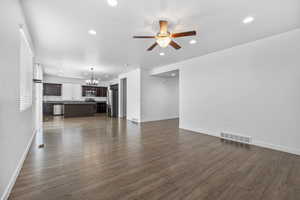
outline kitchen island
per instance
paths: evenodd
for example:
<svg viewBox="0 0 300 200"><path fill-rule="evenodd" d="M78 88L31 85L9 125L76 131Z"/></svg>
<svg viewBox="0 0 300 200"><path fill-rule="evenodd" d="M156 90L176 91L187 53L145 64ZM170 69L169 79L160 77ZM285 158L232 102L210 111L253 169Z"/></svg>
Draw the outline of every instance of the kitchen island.
<svg viewBox="0 0 300 200"><path fill-rule="evenodd" d="M49 116L54 115L53 110L54 106L57 105L61 105L62 107L62 114L60 114L65 116L63 117L75 117L94 116L97 111L97 105L101 104L105 104L106 106L106 102L105 101L101 102L95 102L77 101L44 101L44 115Z"/></svg>
<svg viewBox="0 0 300 200"><path fill-rule="evenodd" d="M64 105L64 117L78 117L91 116L95 115L96 111L96 102L65 102Z"/></svg>

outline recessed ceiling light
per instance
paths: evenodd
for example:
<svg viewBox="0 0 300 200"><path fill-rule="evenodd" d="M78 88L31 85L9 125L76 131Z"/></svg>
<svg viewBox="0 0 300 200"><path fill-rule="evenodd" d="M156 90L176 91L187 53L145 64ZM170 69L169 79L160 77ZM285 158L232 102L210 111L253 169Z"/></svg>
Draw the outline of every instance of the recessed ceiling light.
<svg viewBox="0 0 300 200"><path fill-rule="evenodd" d="M254 17L250 16L249 16L245 18L244 17L243 23L246 24L250 23L254 21Z"/></svg>
<svg viewBox="0 0 300 200"><path fill-rule="evenodd" d="M97 34L95 30L92 29L87 32L91 35L96 35Z"/></svg>
<svg viewBox="0 0 300 200"><path fill-rule="evenodd" d="M196 44L198 42L194 39L192 39L192 41L191 39L189 43L192 44Z"/></svg>
<svg viewBox="0 0 300 200"><path fill-rule="evenodd" d="M172 73L171 76L174 77L176 76L176 73Z"/></svg>
<svg viewBox="0 0 300 200"><path fill-rule="evenodd" d="M158 55L163 56L166 54L163 52L162 52Z"/></svg>
<svg viewBox="0 0 300 200"><path fill-rule="evenodd" d="M117 6L118 3L117 0L107 0L107 2L110 6L114 7Z"/></svg>

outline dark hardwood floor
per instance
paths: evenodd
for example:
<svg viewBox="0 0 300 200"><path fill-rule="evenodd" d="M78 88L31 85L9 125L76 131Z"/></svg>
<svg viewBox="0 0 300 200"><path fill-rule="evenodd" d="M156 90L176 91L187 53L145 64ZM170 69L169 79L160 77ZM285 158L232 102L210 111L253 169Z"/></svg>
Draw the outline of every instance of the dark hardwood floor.
<svg viewBox="0 0 300 200"><path fill-rule="evenodd" d="M24 200L73 200L153 200L157 199L168 200L300 200L300 156L274 151L253 146L249 147L223 142L217 138L184 130L178 129L178 120L170 120L146 123L139 125L121 120L97 116L98 117L76 118L47 120L44 124L44 133L45 149L39 149L33 144L9 199Z"/></svg>

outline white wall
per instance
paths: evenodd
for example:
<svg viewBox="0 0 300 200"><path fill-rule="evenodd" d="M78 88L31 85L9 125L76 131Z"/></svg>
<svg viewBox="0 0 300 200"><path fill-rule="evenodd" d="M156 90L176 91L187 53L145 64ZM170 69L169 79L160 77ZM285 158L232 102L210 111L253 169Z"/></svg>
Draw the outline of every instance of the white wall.
<svg viewBox="0 0 300 200"><path fill-rule="evenodd" d="M42 132L43 118L43 108L42 104L43 96L43 84L42 82L40 83L34 83L33 86L33 99L34 105L33 109L34 117L34 128L36 133L40 133ZM41 65L39 64L35 64L33 68L34 74L34 79L40 80L43 81L43 70Z"/></svg>
<svg viewBox="0 0 300 200"><path fill-rule="evenodd" d="M0 83L1 87L0 100L0 178L0 199L6 199L9 192L12 187L17 176L23 160L25 157L33 135L33 116L32 107L29 108L22 112L21 113L19 108L20 86L20 82L19 78L20 72L20 38L19 25L25 23L21 8L18 0L0 0L0 22L1 26L0 35Z"/></svg>
<svg viewBox="0 0 300 200"><path fill-rule="evenodd" d="M75 83L83 85L85 85L85 81L84 79L72 78L57 76L56 76L45 74L44 77L44 82L55 83ZM99 86L107 86L108 84L108 82L104 81L100 81L99 84Z"/></svg>
<svg viewBox="0 0 300 200"><path fill-rule="evenodd" d="M122 97L122 84L121 80L125 78L127 79L127 96L126 100L127 106L127 111L126 115L128 120L140 122L152 121L168 119L174 118L178 118L179 114L179 94L178 77L164 77L152 76L150 71L141 68L119 75L119 116L122 117L124 116L122 106L123 106Z"/></svg>
<svg viewBox="0 0 300 200"><path fill-rule="evenodd" d="M44 100L47 101L52 101L71 100L76 100L81 101L85 99L87 97L82 97L82 90L81 86L85 84L85 80L81 79L63 77L50 75L45 75L44 77L44 81L42 82L49 83L57 83L62 84L62 96L44 96ZM106 101L107 97L93 97L95 100L100 101ZM99 82L98 86L108 87L108 82L102 81L103 82Z"/></svg>
<svg viewBox="0 0 300 200"><path fill-rule="evenodd" d="M149 70L142 70L142 75L141 84L142 88L141 93L142 94L141 99L141 118L143 122L148 121L162 120L166 119L179 118L179 82L178 77L163 77L151 76Z"/></svg>
<svg viewBox="0 0 300 200"><path fill-rule="evenodd" d="M257 41L186 61L174 64L180 66L180 127L182 128L214 135L219 135L221 131L227 131L253 137L254 144L290 152L300 154L300 51L300 29Z"/></svg>
<svg viewBox="0 0 300 200"><path fill-rule="evenodd" d="M120 82L121 79L126 78L127 80L127 119L130 120L140 122L141 120L141 71L140 69L136 69L134 70L120 75L119 78L119 86L121 85ZM122 110L121 91L121 87L119 87L119 115L122 116Z"/></svg>

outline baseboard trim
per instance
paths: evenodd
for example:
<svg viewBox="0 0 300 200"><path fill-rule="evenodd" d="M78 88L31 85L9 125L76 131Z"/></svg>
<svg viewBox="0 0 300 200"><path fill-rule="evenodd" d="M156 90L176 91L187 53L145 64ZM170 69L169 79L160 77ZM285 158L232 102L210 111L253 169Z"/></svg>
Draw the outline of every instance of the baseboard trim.
<svg viewBox="0 0 300 200"><path fill-rule="evenodd" d="M294 149L283 146L271 144L265 142L259 141L253 141L253 145L261 147L270 149L284 152L297 155L300 155L300 150L298 149Z"/></svg>
<svg viewBox="0 0 300 200"><path fill-rule="evenodd" d="M25 150L22 155L21 159L20 159L16 169L15 170L1 198L0 199L3 200L7 200L11 192L19 174L22 168L24 162L28 153L32 143L35 135L36 135L37 131L34 131L30 139L28 144L27 145Z"/></svg>
<svg viewBox="0 0 300 200"><path fill-rule="evenodd" d="M141 123L141 121L140 120L132 119L127 119L127 121L137 124Z"/></svg>
<svg viewBox="0 0 300 200"><path fill-rule="evenodd" d="M175 116L176 117L171 117L156 119L139 120L135 119L126 119L129 121L133 123L136 123L137 124L149 122L162 121L166 120L179 119L179 117Z"/></svg>
<svg viewBox="0 0 300 200"><path fill-rule="evenodd" d="M300 149L294 149L283 146L272 144L261 141L253 140L251 145L258 146L260 147L274 150L288 153L296 155L300 155ZM180 129L187 130L198 134L202 134L209 135L215 137L221 138L219 134L219 132L205 129L201 129L197 128L198 129L189 128L182 126L180 126Z"/></svg>
<svg viewBox="0 0 300 200"><path fill-rule="evenodd" d="M206 129L201 129L197 128L199 129L194 129L185 127L181 127L181 126L178 128L185 130L193 132L198 134L202 134L211 136L220 138L220 134L219 136L216 131L214 131Z"/></svg>
<svg viewBox="0 0 300 200"><path fill-rule="evenodd" d="M179 117L177 116L173 116L175 117L169 117L157 119L150 119L142 120L141 123L148 122L162 121L166 120L179 119Z"/></svg>

